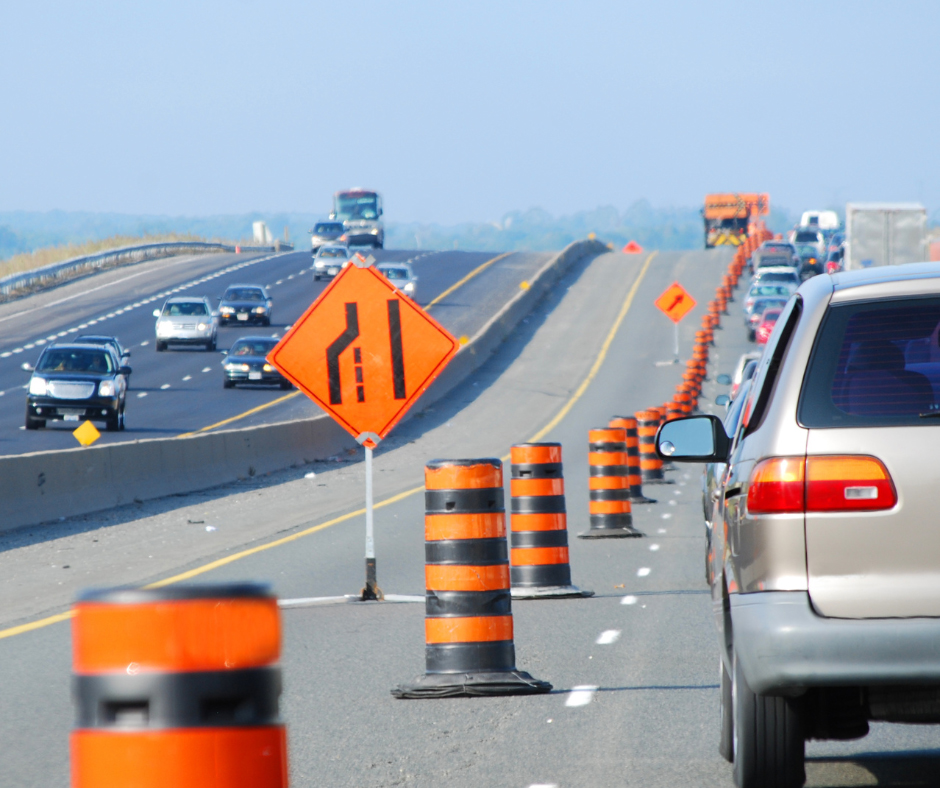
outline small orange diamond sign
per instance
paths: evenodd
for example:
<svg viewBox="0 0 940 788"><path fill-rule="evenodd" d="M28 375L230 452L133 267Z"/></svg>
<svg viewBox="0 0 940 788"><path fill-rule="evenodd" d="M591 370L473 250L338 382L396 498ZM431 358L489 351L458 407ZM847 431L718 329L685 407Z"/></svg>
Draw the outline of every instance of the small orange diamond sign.
<svg viewBox="0 0 940 788"><path fill-rule="evenodd" d="M697 302L691 296L678 282L675 282L653 303L674 322L678 323L695 307Z"/></svg>
<svg viewBox="0 0 940 788"><path fill-rule="evenodd" d="M365 446L374 447L396 424L445 367L459 349L459 342L442 326L392 284L366 260L357 254L285 335L267 357L270 362Z"/></svg>
<svg viewBox="0 0 940 788"><path fill-rule="evenodd" d="M89 446L101 437L98 430L91 422L87 420L71 433L82 446Z"/></svg>

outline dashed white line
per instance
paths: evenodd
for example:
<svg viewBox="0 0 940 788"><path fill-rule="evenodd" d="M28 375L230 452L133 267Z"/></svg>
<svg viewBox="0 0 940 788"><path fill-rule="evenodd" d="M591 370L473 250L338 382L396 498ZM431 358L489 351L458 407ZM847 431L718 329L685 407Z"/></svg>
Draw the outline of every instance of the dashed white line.
<svg viewBox="0 0 940 788"><path fill-rule="evenodd" d="M649 575L652 570L648 567L642 567L637 570L637 577L645 577Z"/></svg>
<svg viewBox="0 0 940 788"><path fill-rule="evenodd" d="M635 605L638 600L636 596L632 595L627 595L622 598L621 603L623 605Z"/></svg>
<svg viewBox="0 0 940 788"><path fill-rule="evenodd" d="M211 367L206 367L202 369L203 374L211 371Z"/></svg>
<svg viewBox="0 0 940 788"><path fill-rule="evenodd" d="M160 386L161 390L165 390L170 388L171 387L170 384L167 383Z"/></svg>
<svg viewBox="0 0 940 788"><path fill-rule="evenodd" d="M138 398L143 398L147 396L149 394L146 392L139 392L137 395Z"/></svg>
<svg viewBox="0 0 940 788"><path fill-rule="evenodd" d="M581 685L573 687L565 703L565 707L578 707L588 705L592 700L594 695L598 688L596 685Z"/></svg>
<svg viewBox="0 0 940 788"><path fill-rule="evenodd" d="M0 358L7 358L11 356L13 352L7 351L6 352L0 353Z"/></svg>
<svg viewBox="0 0 940 788"><path fill-rule="evenodd" d="M654 543L649 546L649 550L652 552L656 552L660 549L660 545Z"/></svg>
<svg viewBox="0 0 940 788"><path fill-rule="evenodd" d="M24 345L24 349L29 350L27 349L32 349L36 346L32 343L26 345Z"/></svg>
<svg viewBox="0 0 940 788"><path fill-rule="evenodd" d="M23 348L15 348L12 352L15 354L21 353L23 352Z"/></svg>
<svg viewBox="0 0 940 788"><path fill-rule="evenodd" d="M141 347L146 346L149 344L149 340L144 340L146 341L141 342L140 345Z"/></svg>
<svg viewBox="0 0 940 788"><path fill-rule="evenodd" d="M192 379L192 377L191 375L187 375L181 379L184 381L188 381Z"/></svg>
<svg viewBox="0 0 940 788"><path fill-rule="evenodd" d="M609 645L618 641L621 634L621 630L604 630L598 637L595 644L602 645Z"/></svg>
<svg viewBox="0 0 940 788"><path fill-rule="evenodd" d="M665 513L661 515L662 519L669 519L673 516L669 513Z"/></svg>

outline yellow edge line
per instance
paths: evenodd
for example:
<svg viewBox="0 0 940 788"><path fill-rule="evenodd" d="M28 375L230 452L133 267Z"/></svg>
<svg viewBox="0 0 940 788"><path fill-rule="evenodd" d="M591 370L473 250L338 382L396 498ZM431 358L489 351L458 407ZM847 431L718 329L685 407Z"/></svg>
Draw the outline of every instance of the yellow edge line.
<svg viewBox="0 0 940 788"><path fill-rule="evenodd" d="M188 437L217 428L241 419L275 405L298 396L302 392L296 391L281 397L262 405L256 407L237 415L216 423L191 432L185 433L175 437L182 438Z"/></svg>
<svg viewBox="0 0 940 788"><path fill-rule="evenodd" d="M424 307L425 312L432 307L476 276L488 267L513 253L506 252L495 257L485 262L436 297Z"/></svg>
<svg viewBox="0 0 940 788"><path fill-rule="evenodd" d="M299 532L225 557L209 563L150 584L144 587L149 589L162 587L190 579L247 557L288 543L364 514L366 509L360 508ZM658 252L653 252L647 258L628 294L615 321L606 338L598 355L587 376L556 416L541 430L531 438L529 442L536 442L558 425L584 393L597 374L607 355L610 346L632 303L652 260ZM73 612L69 611L0 631L0 639L39 629L72 618ZM423 491L423 484L385 499L373 505L376 509L388 506ZM508 460L509 454L501 459Z"/></svg>

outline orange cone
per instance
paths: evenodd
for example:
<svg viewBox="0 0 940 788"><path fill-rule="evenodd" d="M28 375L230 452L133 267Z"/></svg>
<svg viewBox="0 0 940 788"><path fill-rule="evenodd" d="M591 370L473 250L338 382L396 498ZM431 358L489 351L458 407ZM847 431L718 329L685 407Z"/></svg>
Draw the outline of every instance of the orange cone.
<svg viewBox="0 0 940 788"><path fill-rule="evenodd" d="M638 254L643 252L643 247L639 245L636 241L631 240L623 247L622 252L628 254Z"/></svg>

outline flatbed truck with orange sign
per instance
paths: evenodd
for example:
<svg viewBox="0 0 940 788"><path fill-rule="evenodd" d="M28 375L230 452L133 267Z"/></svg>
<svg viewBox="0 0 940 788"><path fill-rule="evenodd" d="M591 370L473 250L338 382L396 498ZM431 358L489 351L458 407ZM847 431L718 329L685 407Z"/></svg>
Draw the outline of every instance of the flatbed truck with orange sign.
<svg viewBox="0 0 940 788"><path fill-rule="evenodd" d="M725 193L706 195L703 211L705 243L706 248L724 245L740 246L747 236L748 224L757 217L769 214L769 195L753 193Z"/></svg>

